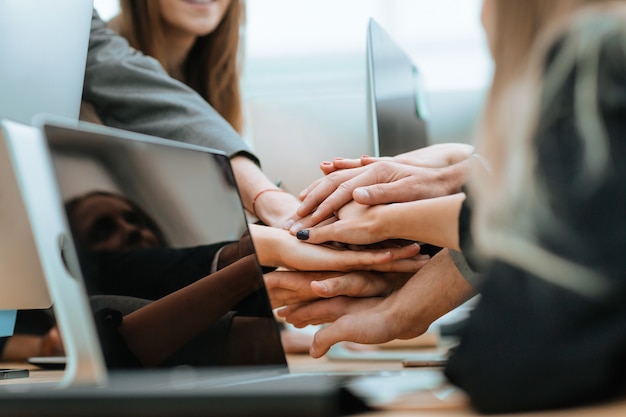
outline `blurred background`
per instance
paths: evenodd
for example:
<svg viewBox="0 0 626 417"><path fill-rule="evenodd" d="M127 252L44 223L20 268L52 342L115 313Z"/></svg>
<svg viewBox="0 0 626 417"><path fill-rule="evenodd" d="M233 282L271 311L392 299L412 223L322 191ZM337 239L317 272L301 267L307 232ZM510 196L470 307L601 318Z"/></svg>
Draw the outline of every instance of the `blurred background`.
<svg viewBox="0 0 626 417"><path fill-rule="evenodd" d="M243 91L246 109L245 139L260 157L264 171L290 192L297 193L321 175L317 165L336 156L355 157L371 152L366 123L366 31L368 19L373 17L410 57L421 72L430 115L428 127L431 142L471 142L475 125L491 75L491 62L480 24L480 0L246 0L247 19L244 34ZM95 7L106 21L119 11L118 0L95 0Z"/></svg>

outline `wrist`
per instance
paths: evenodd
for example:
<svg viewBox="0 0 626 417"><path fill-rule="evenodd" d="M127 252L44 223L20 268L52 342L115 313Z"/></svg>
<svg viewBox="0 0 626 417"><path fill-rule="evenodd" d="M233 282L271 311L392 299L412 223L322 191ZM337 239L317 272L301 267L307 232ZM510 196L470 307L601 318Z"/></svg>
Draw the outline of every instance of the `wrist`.
<svg viewBox="0 0 626 417"><path fill-rule="evenodd" d="M249 227L259 263L263 266L277 266L279 260L277 257L280 252L279 241L274 235L277 232L282 230L280 229L274 228L267 226L251 224Z"/></svg>
<svg viewBox="0 0 626 417"><path fill-rule="evenodd" d="M254 206L254 216L268 226L281 227L285 220L295 213L300 204L296 197L286 191L279 188L269 188L258 192ZM268 191L270 190L277 190L275 191Z"/></svg>
<svg viewBox="0 0 626 417"><path fill-rule="evenodd" d="M462 187L465 183L469 174L469 171L471 167L471 161L469 157L456 163L441 169L440 173L442 182L444 183L444 189L448 195L460 192Z"/></svg>

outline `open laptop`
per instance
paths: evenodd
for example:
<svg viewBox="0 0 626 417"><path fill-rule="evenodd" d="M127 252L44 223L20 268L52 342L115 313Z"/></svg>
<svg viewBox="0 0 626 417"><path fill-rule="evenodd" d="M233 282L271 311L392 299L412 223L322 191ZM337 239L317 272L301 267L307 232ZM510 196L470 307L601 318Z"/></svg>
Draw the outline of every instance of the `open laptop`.
<svg viewBox="0 0 626 417"><path fill-rule="evenodd" d="M95 320L91 307L101 294L115 292L98 286L123 275L124 271L133 271L125 279L141 274L144 266L152 275L159 272L150 263L168 259L167 250L182 251L226 241L236 241L247 229L246 219L228 159L220 152L94 125L71 126L60 123L44 125L38 136L35 128L4 121L7 146L21 188L64 341L68 360L63 381L52 391L48 385L0 385L0 396L3 412L42 416L63 415L274 415L330 416L365 410L363 403L343 387L344 375L294 375L289 372L258 264L255 259L253 278L257 283L241 300L226 309L234 318L227 333L209 328L166 360L167 366L151 370L118 361L117 351L103 321ZM99 193L138 208L157 225L167 246L159 248L160 258L142 256L151 250L108 249L102 252L89 244L107 239L111 216L101 216L91 223L77 215L66 202ZM237 344L236 319L240 317L257 322L255 338L242 338ZM255 358L241 366L220 365L232 345L242 357ZM119 263L120 256L144 262L129 269ZM127 221L145 225L147 221L134 219L124 212ZM224 334L232 344L210 336ZM98 311L109 311L101 303ZM108 206L100 202L96 207L102 209ZM91 225L83 230L79 225Z"/></svg>
<svg viewBox="0 0 626 417"><path fill-rule="evenodd" d="M428 110L419 70L406 53L374 19L369 19L367 31L366 54L366 86L367 126L370 139L374 149L374 156L393 156L429 145L427 126Z"/></svg>

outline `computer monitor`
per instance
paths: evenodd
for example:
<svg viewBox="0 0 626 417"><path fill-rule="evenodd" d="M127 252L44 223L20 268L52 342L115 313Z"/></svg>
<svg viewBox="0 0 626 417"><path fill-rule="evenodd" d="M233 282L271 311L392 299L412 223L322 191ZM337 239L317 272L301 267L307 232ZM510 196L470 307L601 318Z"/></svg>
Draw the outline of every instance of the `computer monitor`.
<svg viewBox="0 0 626 417"><path fill-rule="evenodd" d="M428 145L427 120L428 114L424 92L421 84L419 71L409 57L374 19L370 19L367 34L366 57L367 61L366 70L366 97L369 135L373 145L375 156L391 156L417 149Z"/></svg>
<svg viewBox="0 0 626 417"><path fill-rule="evenodd" d="M6 118L31 125L33 116L44 113L78 120L80 108L92 9L92 1L60 0L50 1L30 0L0 1L0 84L0 118Z"/></svg>
<svg viewBox="0 0 626 417"><path fill-rule="evenodd" d="M37 115L53 115L69 120L78 121L88 46L91 17L93 7L91 1L61 0L50 1L30 0L0 1L0 100L0 218L0 310L30 309L50 307L51 303L34 239L31 225L19 184L23 180L14 170L8 138L30 140L40 135L39 129L32 126ZM37 171L36 160L32 159L33 171Z"/></svg>

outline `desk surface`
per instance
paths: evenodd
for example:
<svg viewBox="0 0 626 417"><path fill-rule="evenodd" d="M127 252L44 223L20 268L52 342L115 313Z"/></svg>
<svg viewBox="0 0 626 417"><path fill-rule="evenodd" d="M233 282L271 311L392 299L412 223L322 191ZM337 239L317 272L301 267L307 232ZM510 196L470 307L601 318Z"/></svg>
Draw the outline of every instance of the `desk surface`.
<svg viewBox="0 0 626 417"><path fill-rule="evenodd" d="M438 401L431 395L415 395L403 404L398 404L397 407L358 415L358 417L456 417L482 416L471 409L465 396L460 392L456 392L451 400L447 402ZM313 359L306 355L288 355L288 361L291 371L299 372L353 371L357 370L370 371L392 371L403 370L409 372L411 371L402 367L401 363L392 361L341 361L331 360L327 358ZM590 416L597 417L626 417L626 399L620 399L609 403L563 410L515 414L515 417L586 417ZM416 373L420 371L413 368Z"/></svg>
<svg viewBox="0 0 626 417"><path fill-rule="evenodd" d="M404 403L397 404L395 408L391 408L359 415L354 417L459 417L481 416L470 408L464 395L457 390L449 401L439 401L430 393L421 393L413 395ZM306 355L288 355L287 357L290 369L294 372L324 372L381 371L394 371L403 370L409 372L420 372L419 369L409 370L403 367L399 362L391 361L370 361L332 360L327 358L313 359ZM515 414L515 417L583 417L591 416L598 417L626 417L626 399L622 399L603 404L587 407L544 412ZM28 364L20 363L0 363L0 368L30 368L30 377L10 380L0 381L0 384L15 384L39 382L54 382L61 379L64 371L48 370L42 370Z"/></svg>

